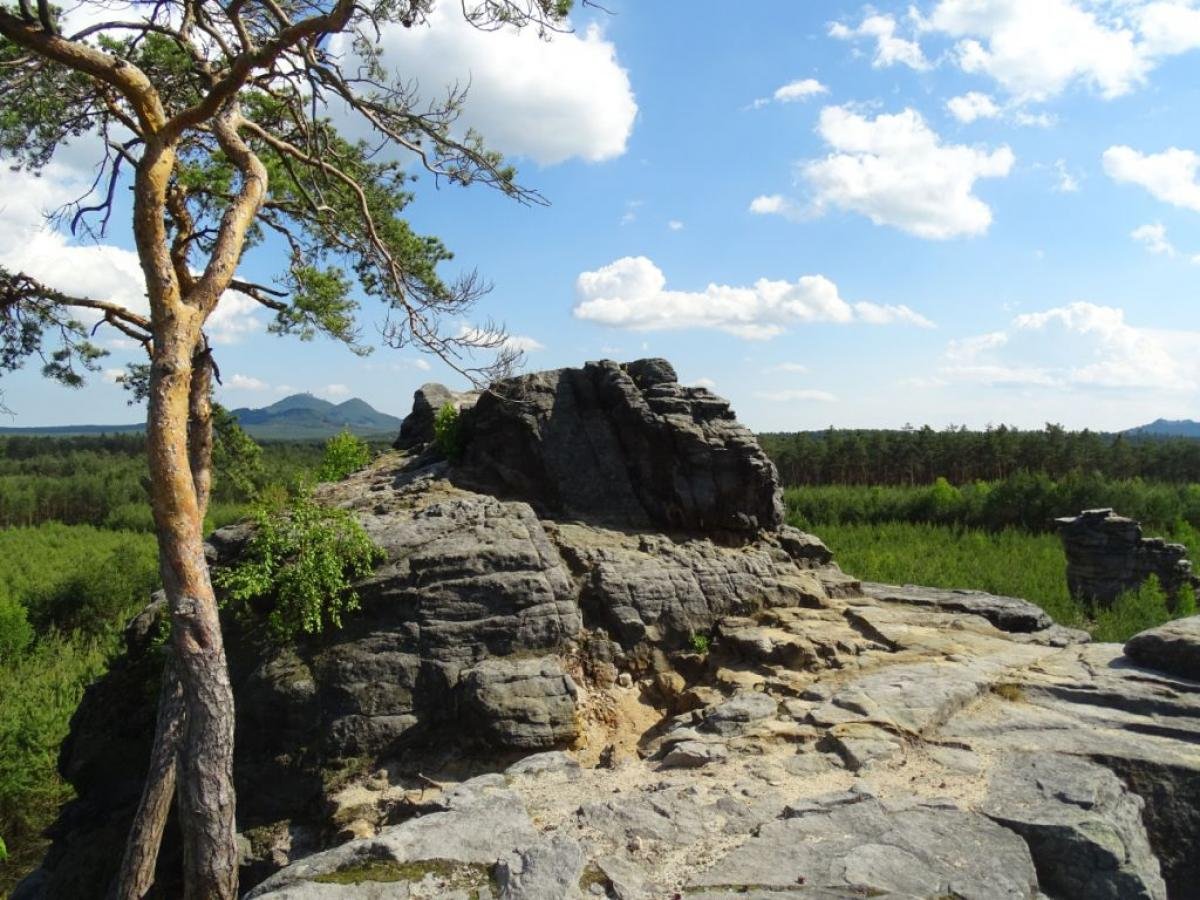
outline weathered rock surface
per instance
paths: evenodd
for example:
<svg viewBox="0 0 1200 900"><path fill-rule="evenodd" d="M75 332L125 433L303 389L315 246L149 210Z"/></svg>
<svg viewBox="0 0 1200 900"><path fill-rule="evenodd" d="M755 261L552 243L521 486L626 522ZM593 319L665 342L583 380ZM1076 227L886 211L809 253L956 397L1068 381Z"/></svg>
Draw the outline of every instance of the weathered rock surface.
<svg viewBox="0 0 1200 900"><path fill-rule="evenodd" d="M461 477L468 485L527 500L545 514L593 521L703 532L751 532L779 527L783 517L775 469L750 432L736 421L728 403L702 388L679 386L673 369L665 360L649 359L622 365L609 361L517 377L494 384L462 418L465 447Z"/></svg>
<svg viewBox="0 0 1200 900"><path fill-rule="evenodd" d="M427 383L418 389L414 394L412 410L402 422L399 434L393 446L400 450L418 449L433 442L435 437L434 423L438 413L445 405L449 404L459 411L474 404L478 397L478 392L455 392L438 383Z"/></svg>
<svg viewBox="0 0 1200 900"><path fill-rule="evenodd" d="M1120 593L1138 588L1153 574L1170 597L1178 598L1183 591L1195 596L1200 580L1195 576L1184 545L1157 538L1143 537L1141 527L1135 520L1117 515L1109 508L1083 511L1080 515L1056 520L1067 558L1067 579L1070 593L1088 603L1110 607Z"/></svg>
<svg viewBox="0 0 1200 900"><path fill-rule="evenodd" d="M1195 681L1200 681L1200 615L1176 620L1158 627L1149 629L1136 635L1125 643L1125 654L1139 664Z"/></svg>
<svg viewBox="0 0 1200 900"><path fill-rule="evenodd" d="M1019 754L1004 760L992 770L982 813L1022 836L1030 849L1042 889L1056 896L1100 898L1165 898L1166 893L1157 858L1153 857L1141 815L1144 801L1130 792L1109 769L1076 757L1047 754Z"/></svg>
<svg viewBox="0 0 1200 900"><path fill-rule="evenodd" d="M642 361L526 376L523 408L509 385L471 411L474 456L458 468L425 453L388 455L321 496L352 511L387 555L360 590L364 607L338 631L278 648L227 622L238 715L237 781L245 889L262 898L579 898L744 897L1188 898L1200 883L1200 684L1188 661L1195 623L1183 622L1119 645L1095 644L1021 600L970 592L866 584L841 572L820 540L776 523L774 473L724 407L674 384L664 362ZM105 896L148 756L157 667L151 610L131 626L127 654L84 698L62 752L61 768L80 796L63 810L44 868L25 884L26 898ZM249 531L239 527L214 534L213 561L234 560ZM177 851L168 845L161 860L159 894L177 896Z"/></svg>

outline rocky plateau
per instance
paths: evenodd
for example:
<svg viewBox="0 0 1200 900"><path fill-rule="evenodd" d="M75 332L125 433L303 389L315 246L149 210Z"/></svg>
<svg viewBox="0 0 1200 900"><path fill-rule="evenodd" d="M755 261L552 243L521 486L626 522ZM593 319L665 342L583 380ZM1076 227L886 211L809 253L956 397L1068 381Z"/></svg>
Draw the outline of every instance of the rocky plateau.
<svg viewBox="0 0 1200 900"><path fill-rule="evenodd" d="M282 647L231 620L226 627L238 709L236 774L246 896L276 900L319 898L621 898L1181 898L1200 895L1200 621L1183 619L1122 645L1093 643L1023 600L973 592L861 583L840 569L820 540L786 525L775 469L724 401L701 388L681 386L665 360L606 362L512 378L477 396L421 389L397 451L320 493L324 501L352 510L387 557L360 589L363 607L339 630ZM80 797L62 811L44 866L22 884L15 897L103 897L109 888L148 759L158 661L148 637L158 611L152 606L129 627L127 655L84 697L59 762ZM462 454L447 461L431 445L434 412L445 401L461 406ZM212 562L234 561L248 531L239 525L212 535ZM160 862L159 895L176 896L177 851L167 846Z"/></svg>

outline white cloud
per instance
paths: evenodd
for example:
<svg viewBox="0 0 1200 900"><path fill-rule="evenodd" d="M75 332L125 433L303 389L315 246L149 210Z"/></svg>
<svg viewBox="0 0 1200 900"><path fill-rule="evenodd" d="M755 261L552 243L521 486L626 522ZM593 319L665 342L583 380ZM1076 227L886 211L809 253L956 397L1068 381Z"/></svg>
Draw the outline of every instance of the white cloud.
<svg viewBox="0 0 1200 900"><path fill-rule="evenodd" d="M509 350L525 353L539 351L545 349L545 345L530 336L507 334L499 345ZM496 332L486 331L477 327L465 325L460 326L458 336L472 341L486 344L492 341L499 334Z"/></svg>
<svg viewBox="0 0 1200 900"><path fill-rule="evenodd" d="M347 385L339 383L333 383L320 388L316 392L318 395L330 400L339 400L350 397L352 391Z"/></svg>
<svg viewBox="0 0 1200 900"><path fill-rule="evenodd" d="M763 215L776 214L785 214L792 209L792 203L780 194L760 195L752 200L748 208L751 213Z"/></svg>
<svg viewBox="0 0 1200 900"><path fill-rule="evenodd" d="M6 172L4 198L0 202L0 264L12 271L23 272L66 294L114 302L140 315L149 315L141 267L136 252L110 244L75 242L48 224L44 215L85 194L92 179L54 162L38 177L26 172ZM254 316L260 308L256 301L237 292L228 292L220 301L206 328L214 343L227 345L261 326ZM108 344L124 350L119 341L127 340L110 330ZM78 318L89 324L98 320L100 316L81 310Z"/></svg>
<svg viewBox="0 0 1200 900"><path fill-rule="evenodd" d="M834 394L826 391L810 389L786 389L775 391L763 391L755 392L754 397L774 402L795 402L799 401L828 402L836 402L837 398Z"/></svg>
<svg viewBox="0 0 1200 900"><path fill-rule="evenodd" d="M1189 0L1121 0L1112 3L1095 0L938 0L927 17L920 20L920 28L956 39L953 56L964 72L989 76L1019 102L1047 101L1077 83L1095 89L1103 98L1119 97L1143 85L1160 59L1200 47L1200 15Z"/></svg>
<svg viewBox="0 0 1200 900"><path fill-rule="evenodd" d="M1011 113L1011 119L1018 125L1028 127L1050 128L1056 124L1057 118L1052 114L1044 112L1038 113L1032 113L1026 110L1020 109L1014 109Z"/></svg>
<svg viewBox="0 0 1200 900"><path fill-rule="evenodd" d="M990 119L1000 117L1002 110L989 95L975 90L962 95L951 98L946 105L950 113L959 121L968 124L979 119Z"/></svg>
<svg viewBox="0 0 1200 900"><path fill-rule="evenodd" d="M232 390L237 390L258 392L270 390L271 386L260 379L250 376L246 376L239 373L235 373L225 382L225 386Z"/></svg>
<svg viewBox="0 0 1200 900"><path fill-rule="evenodd" d="M1130 237L1135 241L1144 245L1149 252L1156 255L1163 255L1171 257L1177 256L1177 250L1168 239L1165 226L1161 222L1145 224L1136 228L1130 233Z"/></svg>
<svg viewBox="0 0 1200 900"><path fill-rule="evenodd" d="M902 64L919 71L928 70L931 66L917 42L896 36L897 24L892 15L870 14L856 27L852 28L842 23L833 23L829 29L830 36L843 40L866 38L875 40L875 50L872 65L877 68L884 68Z"/></svg>
<svg viewBox="0 0 1200 900"><path fill-rule="evenodd" d="M637 218L637 210L643 205L643 201L639 200L628 200L625 205L625 210L618 223L623 226L633 223Z"/></svg>
<svg viewBox="0 0 1200 900"><path fill-rule="evenodd" d="M751 288L710 284L702 291L691 292L667 290L665 275L649 258L639 257L623 257L600 269L582 273L577 280L578 302L574 309L575 317L604 325L642 331L699 328L715 329L749 339L766 339L779 335L791 326L819 322L883 324L904 323L930 328L931 322L905 306L885 306L869 303L848 303L840 297L836 284L821 275L804 276L793 282L758 279Z"/></svg>
<svg viewBox="0 0 1200 900"><path fill-rule="evenodd" d="M1075 173L1071 172L1064 160L1060 158L1054 162L1054 169L1058 177L1058 180L1054 188L1057 192L1064 193L1073 193L1079 191L1079 178Z"/></svg>
<svg viewBox="0 0 1200 900"><path fill-rule="evenodd" d="M865 215L877 224L892 226L928 240L985 234L993 218L989 206L972 193L977 179L1008 176L1016 159L1007 145L991 151L980 147L943 143L918 112L910 108L894 115L880 114L872 120L846 106L830 106L822 110L817 131L833 151L825 158L801 163L798 170L813 192L813 208L817 213L831 207Z"/></svg>
<svg viewBox="0 0 1200 900"><path fill-rule="evenodd" d="M695 387L701 387L710 390L715 390L716 386L716 382L712 379L707 377L700 377L685 383L688 385Z"/></svg>
<svg viewBox="0 0 1200 900"><path fill-rule="evenodd" d="M949 342L941 375L955 380L994 385L1029 386L1082 390L1099 388L1180 391L1196 391L1200 366L1192 353L1197 334L1141 328L1127 323L1123 309L1084 302L1077 302L1041 312L1016 316L1006 330Z"/></svg>
<svg viewBox="0 0 1200 900"><path fill-rule="evenodd" d="M127 374L125 369L119 368L105 368L101 374L104 381L111 384L117 384L122 382Z"/></svg>
<svg viewBox="0 0 1200 900"><path fill-rule="evenodd" d="M764 371L768 373L775 372L793 373L798 374L809 372L809 367L803 364L786 362L766 368Z"/></svg>
<svg viewBox="0 0 1200 900"><path fill-rule="evenodd" d="M773 100L785 103L805 100L818 95L828 93L828 88L814 78L807 78L792 81L776 89L773 94Z"/></svg>
<svg viewBox="0 0 1200 900"><path fill-rule="evenodd" d="M683 221L673 219L668 221L667 226L670 231L679 231L683 230L685 226Z"/></svg>
<svg viewBox="0 0 1200 900"><path fill-rule="evenodd" d="M1121 145L1108 148L1103 155L1104 170L1116 182L1138 184L1158 199L1172 205L1200 212L1200 184L1197 180L1197 171L1200 166L1200 155L1191 150L1172 147L1158 154L1144 154L1130 147Z"/></svg>
<svg viewBox="0 0 1200 900"><path fill-rule="evenodd" d="M557 33L546 39L539 37L535 28L482 31L465 22L459 3L436 3L425 24L407 28L394 23L383 28L384 65L395 65L401 78L416 80L426 101L456 85L469 89L459 126L477 129L493 147L507 154L525 156L547 166L575 157L598 162L624 154L638 109L627 71L619 63L616 46L593 24L576 33Z"/></svg>

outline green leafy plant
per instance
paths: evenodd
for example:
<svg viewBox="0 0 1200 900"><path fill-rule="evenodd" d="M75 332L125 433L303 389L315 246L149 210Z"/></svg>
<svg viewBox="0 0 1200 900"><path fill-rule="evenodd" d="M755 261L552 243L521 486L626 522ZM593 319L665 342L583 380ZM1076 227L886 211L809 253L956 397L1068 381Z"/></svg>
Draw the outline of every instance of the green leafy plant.
<svg viewBox="0 0 1200 900"><path fill-rule="evenodd" d="M256 529L238 565L217 571L214 580L226 593L226 601L242 604L245 609L267 609L267 622L273 636L282 642L303 633L317 634L329 627L341 628L343 614L359 608L359 597L351 584L369 574L374 564L384 556L356 519L346 510L321 506L304 490L285 507L272 512L261 508L255 517Z"/></svg>
<svg viewBox="0 0 1200 900"><path fill-rule="evenodd" d="M347 430L327 439L324 454L317 476L319 481L338 481L363 468L370 462L371 452L367 442Z"/></svg>
<svg viewBox="0 0 1200 900"><path fill-rule="evenodd" d="M1165 623L1174 617L1170 608L1170 600L1157 577L1152 575L1136 589L1122 593L1109 608L1097 610L1092 631L1094 640L1109 642L1123 642L1139 632Z"/></svg>
<svg viewBox="0 0 1200 900"><path fill-rule="evenodd" d="M434 444L437 450L450 460L454 461L460 458L464 448L460 414L458 408L448 401L437 412L434 422Z"/></svg>
<svg viewBox="0 0 1200 900"><path fill-rule="evenodd" d="M693 633L689 639L689 646L695 652L701 654L707 654L711 647L711 638L707 635L700 633Z"/></svg>

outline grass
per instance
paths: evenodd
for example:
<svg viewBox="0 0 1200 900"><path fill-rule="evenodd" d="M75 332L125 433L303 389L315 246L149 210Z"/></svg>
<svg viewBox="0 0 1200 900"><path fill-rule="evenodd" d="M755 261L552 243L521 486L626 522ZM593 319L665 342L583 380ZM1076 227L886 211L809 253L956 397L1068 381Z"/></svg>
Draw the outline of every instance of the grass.
<svg viewBox="0 0 1200 900"><path fill-rule="evenodd" d="M1065 556L1059 539L1053 534L1033 534L1017 529L989 531L948 526L892 522L880 524L819 524L811 529L825 541L844 571L865 580L896 584L910 583L945 588L967 588L1026 599L1044 609L1060 624L1086 629L1099 641L1122 642L1138 632L1178 616L1195 614L1195 603L1185 603L1173 611L1155 582L1122 596L1112 608L1092 617L1067 593ZM1183 525L1170 537L1197 548L1197 531Z"/></svg>

